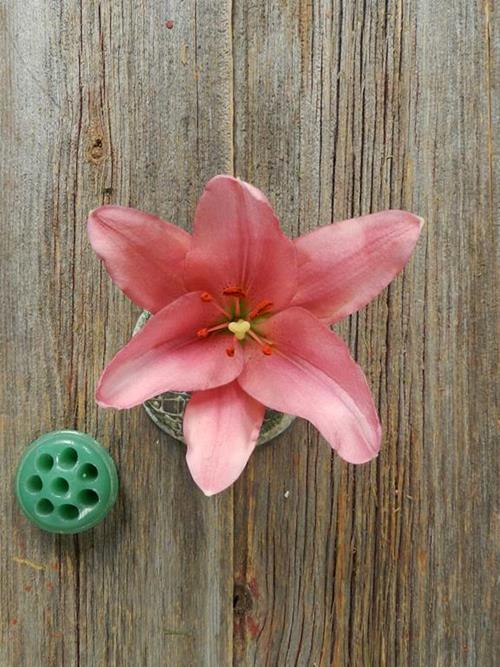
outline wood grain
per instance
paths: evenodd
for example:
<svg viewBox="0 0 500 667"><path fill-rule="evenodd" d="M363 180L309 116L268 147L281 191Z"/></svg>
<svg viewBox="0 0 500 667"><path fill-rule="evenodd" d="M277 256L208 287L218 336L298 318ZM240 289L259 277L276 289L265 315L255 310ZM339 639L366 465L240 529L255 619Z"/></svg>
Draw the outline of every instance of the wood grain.
<svg viewBox="0 0 500 667"><path fill-rule="evenodd" d="M285 0L146 3L141 0L61 2L0 1L0 166L1 275L0 498L2 505L0 559L0 665L108 667L300 666L493 667L496 658L495 579L498 551L496 438L495 227L498 205L499 42L492 2L409 0ZM206 180L218 172L235 173L267 191L287 232L294 236L329 222L389 207L408 208L428 221L410 266L373 304L337 327L364 369L375 394L384 427L383 451L377 461L355 469L336 458L314 428L299 420L276 442L258 449L234 489L207 500L190 481L182 448L155 430L141 409L118 413L96 409L93 399L94 384L106 360L128 339L138 312L112 285L96 261L86 240L86 212L104 201L137 206L189 228L196 200ZM41 432L66 427L88 431L109 447L119 467L120 497L110 517L94 530L74 538L43 534L22 519L12 494L13 473L24 447Z"/></svg>
<svg viewBox="0 0 500 667"><path fill-rule="evenodd" d="M232 169L230 4L222 2L213 7L184 1L174 9L174 29L166 29L164 9L156 2L145 12L142 3L11 2L2 5L2 89L9 92L2 100L2 228L7 235L2 247L3 316L2 449L2 504L7 510L2 531L2 609L0 665L13 665L217 665L230 664L232 652L232 550L232 505L230 496L206 500L188 478L182 447L160 437L141 409L120 413L97 411L93 398L94 385L104 364L130 336L138 311L113 287L96 260L86 239L85 220L89 209L108 201L145 208L187 226L202 185L212 175ZM63 427L76 428L93 433L109 448L119 467L121 494L112 516L95 530L75 538L45 536L22 519L12 497L11 481L17 460L27 443L42 432ZM38 570L15 559L26 558L43 566Z"/></svg>

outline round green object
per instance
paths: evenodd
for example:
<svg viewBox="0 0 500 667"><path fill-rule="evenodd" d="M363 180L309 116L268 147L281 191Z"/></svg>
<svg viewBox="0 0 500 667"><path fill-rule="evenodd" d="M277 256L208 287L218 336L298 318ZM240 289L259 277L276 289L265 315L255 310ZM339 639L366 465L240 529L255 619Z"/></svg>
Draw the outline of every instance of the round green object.
<svg viewBox="0 0 500 667"><path fill-rule="evenodd" d="M49 532L72 534L81 532L94 526L104 518L115 502L118 489L118 479L114 461L103 447L87 434L67 430L44 434L29 446L19 464L16 477L16 494L23 513L37 526Z"/></svg>

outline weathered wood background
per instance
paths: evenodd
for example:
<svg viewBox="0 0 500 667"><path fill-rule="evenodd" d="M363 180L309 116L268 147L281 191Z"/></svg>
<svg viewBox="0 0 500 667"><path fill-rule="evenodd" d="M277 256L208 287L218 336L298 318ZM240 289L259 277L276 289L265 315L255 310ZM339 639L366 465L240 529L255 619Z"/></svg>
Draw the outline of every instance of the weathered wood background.
<svg viewBox="0 0 500 667"><path fill-rule="evenodd" d="M494 615L495 591L495 381L494 219L498 203L498 175L494 171L499 72L494 9L491 0L174 0L167 2L136 0L1 0L0 33L1 402L1 569L0 666L9 667L356 666L493 666L496 656ZM355 468L336 458L314 429L299 420L285 436L256 452L235 488L209 500L191 483L181 446L160 435L140 408L120 413L95 408L93 388L104 364L129 337L138 313L101 270L86 239L86 212L105 201L147 209L188 228L204 181L219 172L236 173L267 192L288 232L294 236L321 224L388 207L407 207L428 221L410 266L378 300L338 328L367 374L378 403L385 431L382 455L371 464ZM64 427L88 431L108 446L119 467L121 493L111 516L94 530L75 538L41 533L22 517L11 492L16 464L26 445L42 432Z"/></svg>

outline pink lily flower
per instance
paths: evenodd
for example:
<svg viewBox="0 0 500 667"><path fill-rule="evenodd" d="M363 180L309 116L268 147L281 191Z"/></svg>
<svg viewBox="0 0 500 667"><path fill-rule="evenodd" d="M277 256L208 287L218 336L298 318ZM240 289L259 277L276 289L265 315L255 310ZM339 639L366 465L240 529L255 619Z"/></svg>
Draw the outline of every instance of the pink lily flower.
<svg viewBox="0 0 500 667"><path fill-rule="evenodd" d="M129 408L165 391L193 392L183 417L188 463L194 481L209 496L230 486L241 474L257 442L266 407L308 419L343 459L354 464L369 461L379 453L382 429L365 376L351 356L346 344L328 327L368 304L407 263L423 225L422 219L406 211L390 210L324 226L293 241L283 234L269 201L258 189L238 179L223 175L210 179L196 208L193 235L152 215L122 206L101 206L89 214L88 229L91 244L113 280L134 303L154 314L145 326L107 365L97 385L96 400L101 407Z"/></svg>

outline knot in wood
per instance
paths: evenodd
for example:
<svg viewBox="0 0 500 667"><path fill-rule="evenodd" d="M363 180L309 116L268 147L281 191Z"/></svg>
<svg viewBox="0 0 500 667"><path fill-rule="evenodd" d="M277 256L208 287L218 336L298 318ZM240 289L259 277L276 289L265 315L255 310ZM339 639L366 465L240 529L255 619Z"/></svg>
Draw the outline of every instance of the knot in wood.
<svg viewBox="0 0 500 667"><path fill-rule="evenodd" d="M237 583L234 585L233 596L233 605L234 613L238 615L244 615L252 609L253 605L253 596L247 584Z"/></svg>
<svg viewBox="0 0 500 667"><path fill-rule="evenodd" d="M87 134L86 149L85 154L87 161L95 165L99 164L105 160L107 156L107 144L103 129L99 124L94 122L88 127Z"/></svg>

